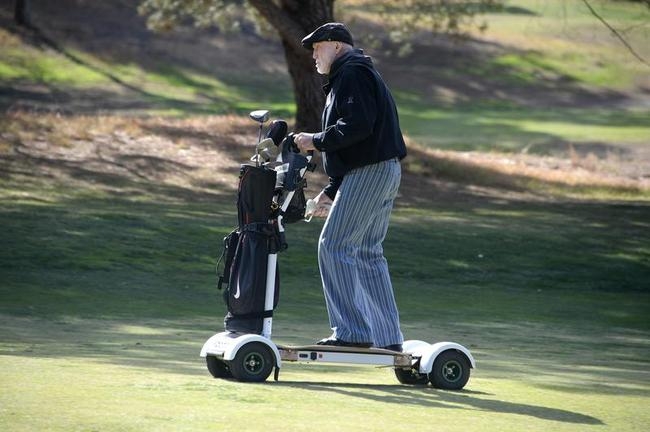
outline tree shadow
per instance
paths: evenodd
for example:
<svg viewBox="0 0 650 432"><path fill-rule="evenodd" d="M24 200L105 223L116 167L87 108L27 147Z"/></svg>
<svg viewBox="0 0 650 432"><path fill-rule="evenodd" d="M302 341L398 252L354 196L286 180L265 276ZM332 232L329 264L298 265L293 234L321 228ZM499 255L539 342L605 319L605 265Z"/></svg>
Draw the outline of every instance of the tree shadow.
<svg viewBox="0 0 650 432"><path fill-rule="evenodd" d="M192 172L197 168L166 158L145 154L119 154L109 158L99 155L81 160L74 160L54 155L34 154L20 145L14 147L15 155L3 157L0 163L0 171L6 179L17 174L28 177L68 178L74 182L79 181L95 190L100 189L110 195L124 199L130 196L150 196L160 200L173 199L189 202L213 202L220 199L225 191L234 187L229 184L224 184L216 180L197 182L192 179ZM169 176L174 176L187 179L185 186L164 181ZM37 167L37 174L29 167Z"/></svg>
<svg viewBox="0 0 650 432"><path fill-rule="evenodd" d="M128 318L117 320L85 319L66 317L54 319L0 315L3 332L3 344L2 355L25 357L54 358L81 358L103 363L158 373L182 374L207 380L211 379L202 360L197 356L201 341L207 339L209 334L195 329L206 328L207 319L141 319ZM330 393L339 397L347 397L402 406L508 414L570 424L603 425L603 421L593 416L559 408L521 403L510 397L489 392L466 389L457 392L440 390L429 386L409 386L398 384L376 384L354 383L354 370L345 373L351 377L344 382L332 382L317 380L291 380L282 369L279 381L253 385L286 388L318 393ZM590 388L578 386L572 390L563 386L541 386L553 391L590 394L594 391ZM527 365L527 376L534 375L537 370L541 371L546 369L534 361ZM307 368L317 368L313 372L318 377L325 373L316 366L303 366L303 374ZM519 379L515 373L510 379ZM631 391L623 394L637 394ZM289 370L294 366L286 365Z"/></svg>
<svg viewBox="0 0 650 432"><path fill-rule="evenodd" d="M587 88L574 77L568 75L557 67L545 62L543 53L476 39L467 38L460 42L445 35L414 42L410 54L398 58L384 57L381 53L386 51L391 52L392 42L385 41L386 47L376 54L382 71L389 83L398 83L399 90L419 96L426 104L449 108L458 107L467 107L486 102L507 107L546 108L595 108L624 106L630 99L625 92L603 88ZM521 65L504 64L500 59L506 56L514 56L520 59ZM556 114L552 109L550 115ZM408 76L408 81L402 78Z"/></svg>
<svg viewBox="0 0 650 432"><path fill-rule="evenodd" d="M117 321L108 321L63 317L51 320L34 317L9 316L0 314L0 322L4 322L2 355L46 358L73 357L89 359L99 362L133 368L196 376L201 373L207 374L204 362L199 356L200 345L196 341L201 339L196 323L186 324L179 321L170 322L165 320L148 321L145 319L135 320L127 318Z"/></svg>
<svg viewBox="0 0 650 432"><path fill-rule="evenodd" d="M412 405L430 408L439 408L459 410L468 410L517 415L572 424L599 425L605 424L599 419L588 415L561 409L539 406L493 399L494 395L464 390L457 392L444 391L425 386L383 385L316 382L290 382L280 381L272 385L319 392L330 392L339 396L351 397L386 403L390 403L401 406Z"/></svg>

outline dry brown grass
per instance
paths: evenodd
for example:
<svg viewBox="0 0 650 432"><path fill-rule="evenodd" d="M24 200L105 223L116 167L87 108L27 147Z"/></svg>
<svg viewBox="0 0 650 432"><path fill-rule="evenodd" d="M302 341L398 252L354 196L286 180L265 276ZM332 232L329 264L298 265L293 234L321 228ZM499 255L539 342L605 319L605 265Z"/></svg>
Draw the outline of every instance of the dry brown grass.
<svg viewBox="0 0 650 432"><path fill-rule="evenodd" d="M186 118L107 116L66 116L25 112L12 112L0 120L0 155L11 165L29 165L31 174L57 178L72 185L87 181L93 176L113 176L114 181L94 182L91 187L114 189L121 187L118 178L134 181L148 181L204 193L221 193L236 186L237 167L251 156L256 138L256 126L246 117L230 115ZM525 199L587 198L592 199L633 199L646 200L650 195L650 179L621 174L627 172L618 166L623 163L615 158L605 160L573 153L565 158L517 154L445 151L429 149L409 139L409 156L404 161L402 202L407 205L422 201L431 202L445 196L451 197L485 195ZM322 172L311 176L308 194L316 193L326 180Z"/></svg>
<svg viewBox="0 0 650 432"><path fill-rule="evenodd" d="M443 191L450 190L454 193L460 188L483 194L542 199L568 198L577 199L640 199L647 200L650 196L650 178L639 175L635 168L638 161L624 162L613 154L601 159L592 154L582 156L573 151L568 157L540 156L522 153L465 152L431 149L409 139L408 144L410 155L404 162L407 173L415 176L415 181ZM625 167L629 163L633 167Z"/></svg>

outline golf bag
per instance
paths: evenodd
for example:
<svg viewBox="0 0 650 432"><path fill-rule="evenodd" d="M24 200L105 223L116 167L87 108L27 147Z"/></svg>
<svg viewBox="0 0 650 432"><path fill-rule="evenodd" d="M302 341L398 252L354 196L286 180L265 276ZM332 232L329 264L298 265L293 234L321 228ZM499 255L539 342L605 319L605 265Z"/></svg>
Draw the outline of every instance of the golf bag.
<svg viewBox="0 0 650 432"><path fill-rule="evenodd" d="M264 317L271 316L272 311L264 311L267 274L267 263L269 254L277 253L281 246L277 224L269 222L277 211L273 203L276 181L276 171L268 168L250 165L241 165L237 203L239 227L224 239L224 270L219 282L220 287L227 279L227 287L224 292L224 299L228 311L224 321L226 330L233 332L262 333ZM274 308L277 306L279 290L279 273L276 265Z"/></svg>
<svg viewBox="0 0 650 432"><path fill-rule="evenodd" d="M307 158L299 153L291 133L281 140L286 132L286 122L279 121L274 123L267 135L281 151L273 162L268 156L268 147L255 156L256 165L242 165L240 171L237 204L238 214L238 228L225 237L223 252L219 262L224 262L224 268L219 276L218 289L226 285L223 295L228 311L224 319L226 331L241 333L262 333L265 318L272 316L273 310L265 310L266 290L269 256L287 248L284 233L279 224L296 222L304 218L306 205L304 190L306 183L301 173L314 168ZM276 260L273 309L277 306L279 295L279 271Z"/></svg>

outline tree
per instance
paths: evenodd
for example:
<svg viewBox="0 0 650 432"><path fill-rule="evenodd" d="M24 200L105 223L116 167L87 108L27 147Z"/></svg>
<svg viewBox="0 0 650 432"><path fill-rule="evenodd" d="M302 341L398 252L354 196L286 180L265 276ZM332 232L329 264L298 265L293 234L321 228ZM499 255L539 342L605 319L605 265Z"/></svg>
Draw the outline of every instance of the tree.
<svg viewBox="0 0 650 432"><path fill-rule="evenodd" d="M30 13L31 9L31 0L15 0L14 7L14 20L18 25L30 28L32 27L31 17Z"/></svg>
<svg viewBox="0 0 650 432"><path fill-rule="evenodd" d="M280 38L284 51L289 73L292 80L297 108L296 130L319 130L320 118L324 100L322 89L322 79L316 74L311 54L301 46L301 39L320 25L334 20L334 0L142 0L139 12L148 17L148 23L151 28L159 30L169 30L190 17L197 24L202 26L214 24L236 28L247 21L268 24ZM398 2L367 0L367 7L373 7L402 33L425 26L434 32L443 31L457 34L469 23L474 15L488 8L500 5L502 0L481 0L469 2L460 0L405 0Z"/></svg>

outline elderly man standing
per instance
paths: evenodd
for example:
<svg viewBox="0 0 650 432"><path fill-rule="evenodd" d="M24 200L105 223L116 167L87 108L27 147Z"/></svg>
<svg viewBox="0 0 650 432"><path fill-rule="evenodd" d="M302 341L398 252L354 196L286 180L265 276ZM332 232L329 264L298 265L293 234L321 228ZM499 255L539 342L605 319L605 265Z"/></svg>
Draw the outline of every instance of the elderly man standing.
<svg viewBox="0 0 650 432"><path fill-rule="evenodd" d="M391 93L374 67L372 60L359 49L355 49L352 35L343 23L326 23L302 39L303 47L312 50L318 73L328 76L326 105L323 114L323 130L315 133L299 133L294 140L302 151L317 150L321 152L325 171L329 177L329 183L315 199L317 206L316 216L328 214L320 236L318 252L319 265L329 318L333 332L331 336L318 342L323 345L368 347L372 346L401 351L403 338L400 328L398 311L382 244L386 235L393 203L398 191L401 175L400 160L406 156L406 148L401 132L396 108Z"/></svg>

